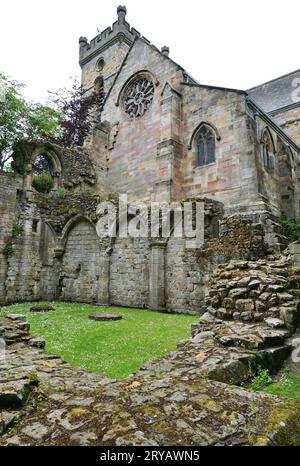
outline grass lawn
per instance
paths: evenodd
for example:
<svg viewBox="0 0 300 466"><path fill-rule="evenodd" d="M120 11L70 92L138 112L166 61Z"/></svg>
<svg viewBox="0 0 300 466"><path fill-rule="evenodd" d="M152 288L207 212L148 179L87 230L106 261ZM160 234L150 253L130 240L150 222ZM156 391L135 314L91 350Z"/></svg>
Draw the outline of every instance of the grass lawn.
<svg viewBox="0 0 300 466"><path fill-rule="evenodd" d="M276 381L264 388L264 391L268 393L282 397L286 397L298 400L300 400L300 376L288 373L281 375L280 380Z"/></svg>
<svg viewBox="0 0 300 466"><path fill-rule="evenodd" d="M23 303L0 308L0 315L11 313L26 315L31 325L31 333L36 336L44 337L46 341L46 352L60 356L70 364L81 367L93 372L101 372L111 377L118 378L124 378L139 369L143 363L160 357L175 349L178 342L191 336L191 324L197 322L198 318L194 316L177 314L167 314L127 308L106 307L96 307L91 305L76 303L64 303L60 302L48 303L42 303ZM123 320L111 322L97 322L89 319L88 315L93 312L101 312L118 313L123 315ZM43 313L29 313L30 306L39 304L50 304L57 310L53 312Z"/></svg>

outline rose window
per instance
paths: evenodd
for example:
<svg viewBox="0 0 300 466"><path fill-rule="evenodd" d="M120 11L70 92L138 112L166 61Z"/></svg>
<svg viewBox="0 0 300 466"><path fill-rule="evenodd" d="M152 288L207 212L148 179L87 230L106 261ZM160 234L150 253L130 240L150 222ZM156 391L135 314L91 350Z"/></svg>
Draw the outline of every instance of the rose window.
<svg viewBox="0 0 300 466"><path fill-rule="evenodd" d="M126 113L128 114L130 118L137 118L143 116L145 112L149 109L152 103L154 95L154 84L146 78L138 78L133 82L129 85L125 91L123 100Z"/></svg>

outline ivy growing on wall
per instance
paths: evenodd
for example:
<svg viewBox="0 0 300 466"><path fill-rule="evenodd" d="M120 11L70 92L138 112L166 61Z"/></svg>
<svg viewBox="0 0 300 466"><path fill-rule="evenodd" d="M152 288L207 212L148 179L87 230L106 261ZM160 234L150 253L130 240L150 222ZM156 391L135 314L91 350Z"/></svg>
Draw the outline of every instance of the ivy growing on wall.
<svg viewBox="0 0 300 466"><path fill-rule="evenodd" d="M24 231L23 227L20 225L15 225L14 224L12 233L13 237L19 237L23 235Z"/></svg>
<svg viewBox="0 0 300 466"><path fill-rule="evenodd" d="M13 255L14 251L14 247L12 243L10 242L11 243L7 243L4 248L3 251L4 254L7 258Z"/></svg>

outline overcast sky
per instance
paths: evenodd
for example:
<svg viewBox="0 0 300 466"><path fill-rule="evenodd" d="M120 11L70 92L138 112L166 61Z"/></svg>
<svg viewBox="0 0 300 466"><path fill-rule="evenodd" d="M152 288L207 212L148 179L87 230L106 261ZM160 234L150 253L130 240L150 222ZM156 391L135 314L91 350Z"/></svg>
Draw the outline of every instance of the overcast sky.
<svg viewBox="0 0 300 466"><path fill-rule="evenodd" d="M170 57L180 64L201 83L242 89L246 89L289 72L300 68L299 36L300 0L187 0L183 1L169 0L55 0L48 1L38 0L1 0L0 15L0 70L27 85L26 96L36 100L44 100L47 96L47 91L70 85L70 76L80 76L80 69L78 63L78 38L82 35L91 40L97 33L97 28L102 30L111 25L117 18L116 9L120 3L127 6L127 21L160 49L164 44L170 47Z"/></svg>

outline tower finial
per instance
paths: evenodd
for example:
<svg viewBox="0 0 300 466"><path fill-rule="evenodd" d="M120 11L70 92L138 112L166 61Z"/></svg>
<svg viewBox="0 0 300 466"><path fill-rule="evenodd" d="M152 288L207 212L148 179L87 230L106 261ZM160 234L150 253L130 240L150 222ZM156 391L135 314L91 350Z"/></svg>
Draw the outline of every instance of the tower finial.
<svg viewBox="0 0 300 466"><path fill-rule="evenodd" d="M161 50L162 54L168 57L169 55L170 50L169 47L165 46L163 46Z"/></svg>
<svg viewBox="0 0 300 466"><path fill-rule="evenodd" d="M88 42L86 37L82 37L82 35L79 39L79 43L80 49L82 49L87 46Z"/></svg>
<svg viewBox="0 0 300 466"><path fill-rule="evenodd" d="M127 12L126 6L119 5L117 9L118 18L118 22L121 23L125 23L125 20Z"/></svg>

